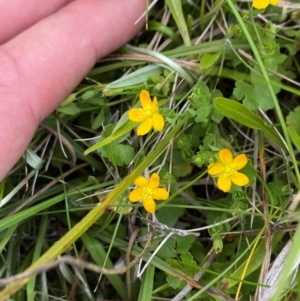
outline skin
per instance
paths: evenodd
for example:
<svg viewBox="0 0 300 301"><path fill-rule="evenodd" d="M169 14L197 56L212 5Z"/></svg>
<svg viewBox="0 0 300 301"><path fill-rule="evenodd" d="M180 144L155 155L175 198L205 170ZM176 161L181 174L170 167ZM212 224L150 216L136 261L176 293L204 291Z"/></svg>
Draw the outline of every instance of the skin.
<svg viewBox="0 0 300 301"><path fill-rule="evenodd" d="M26 149L41 121L45 118L67 97L99 59L107 55L123 45L137 34L143 25L143 22L135 23L145 10L146 0L79 0L75 1L59 0L49 0L42 3L38 0L25 0L20 5L20 0L0 0L0 162L0 182L4 178Z"/></svg>

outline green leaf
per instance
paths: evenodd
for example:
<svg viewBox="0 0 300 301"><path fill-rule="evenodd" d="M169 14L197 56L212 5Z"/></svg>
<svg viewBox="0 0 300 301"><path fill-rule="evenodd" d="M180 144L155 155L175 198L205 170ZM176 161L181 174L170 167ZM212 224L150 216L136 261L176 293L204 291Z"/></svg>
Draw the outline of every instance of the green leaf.
<svg viewBox="0 0 300 301"><path fill-rule="evenodd" d="M259 105L257 101L256 100L255 94L253 92L253 87L251 86L247 83L241 80L240 80L235 83L235 86L237 87L234 88L233 93L237 100L242 100L244 97L243 103L246 107L253 111L257 110Z"/></svg>
<svg viewBox="0 0 300 301"><path fill-rule="evenodd" d="M277 71L278 62L274 56L264 59L264 63L265 67L274 71Z"/></svg>
<svg viewBox="0 0 300 301"><path fill-rule="evenodd" d="M137 84L142 83L148 80L150 76L151 76L163 73L163 68L159 66L155 65L150 65L145 67L144 67L137 70L124 76L121 78L107 85L105 89L103 90L103 94L106 95L108 90L113 89L121 88L131 86Z"/></svg>
<svg viewBox="0 0 300 301"><path fill-rule="evenodd" d="M171 38L176 44L180 45L182 42L180 38L176 32L169 27L165 25L160 22L154 21L149 21L148 24L148 31L153 31L162 33L165 37L165 35Z"/></svg>
<svg viewBox="0 0 300 301"><path fill-rule="evenodd" d="M214 107L225 116L234 120L240 123L241 124L253 129L261 130L264 126L264 121L258 116L241 104L233 100L221 97L219 97L214 99Z"/></svg>
<svg viewBox="0 0 300 301"><path fill-rule="evenodd" d="M105 126L104 131L102 133L102 137L105 139L109 136L113 135L116 131L116 126L112 124L107 124L109 125ZM112 143L112 145L117 146L115 145L119 144L125 140L129 136L129 132L127 132L122 135L116 138Z"/></svg>
<svg viewBox="0 0 300 301"><path fill-rule="evenodd" d="M1 253L6 247L9 242L15 234L16 229L18 226L18 222L7 229L8 230L3 233L3 232L1 233L5 235L1 235L0 248Z"/></svg>
<svg viewBox="0 0 300 301"><path fill-rule="evenodd" d="M216 123L220 123L224 117L220 112L215 109L213 109L213 113L211 115L211 120L215 122Z"/></svg>
<svg viewBox="0 0 300 301"><path fill-rule="evenodd" d="M253 88L251 94L254 94L256 100L259 105L260 108L265 111L274 108L274 103L268 87L265 80L260 74L260 69L257 65L251 72L250 76L253 84ZM272 84L272 88L275 94L277 94L280 90L279 84L280 80L275 77L273 77Z"/></svg>
<svg viewBox="0 0 300 301"><path fill-rule="evenodd" d="M243 105L233 100L221 97L219 97L214 99L214 107L222 114L226 117L231 119L243 125L253 129L260 130L265 134L265 136L282 148L287 149L277 134L274 129L264 123L263 119L262 119L247 108Z"/></svg>
<svg viewBox="0 0 300 301"><path fill-rule="evenodd" d="M84 92L81 96L82 100L87 100L91 98L95 95L95 90L88 90Z"/></svg>
<svg viewBox="0 0 300 301"><path fill-rule="evenodd" d="M186 235L188 236L178 236L176 237L177 243L177 252L180 253L184 253L188 252L192 245L195 240L195 236L191 235Z"/></svg>
<svg viewBox="0 0 300 301"><path fill-rule="evenodd" d="M266 111L274 108L274 103L272 97L268 88L265 84L255 84L253 89L255 96L255 97L258 101L259 107L264 111ZM276 91L273 92L277 93Z"/></svg>
<svg viewBox="0 0 300 301"><path fill-rule="evenodd" d="M180 257L181 260L169 259L165 261L173 267L181 271L185 274L189 276L192 276L196 273L197 269L197 264L194 260L192 255L188 252L184 253L182 253ZM177 278L173 277L175 276L168 275L166 279L168 283L171 287L175 289L180 287L184 287L185 283Z"/></svg>
<svg viewBox="0 0 300 301"><path fill-rule="evenodd" d="M213 242L213 247L216 254L218 254L222 252L223 247L223 243L222 236L219 234L217 234L212 236Z"/></svg>
<svg viewBox="0 0 300 301"><path fill-rule="evenodd" d="M88 251L90 255L98 266L104 266L104 263L106 268L111 269L114 267L107 253L105 248L100 241L87 233L85 233L81 235L81 239L83 243L83 245ZM106 276L110 283L113 287L115 291L115 292L119 294L122 300L128 300L127 298L126 287L123 281L122 280L120 275L108 275ZM97 276L95 276L95 279L97 279Z"/></svg>
<svg viewBox="0 0 300 301"><path fill-rule="evenodd" d="M58 106L57 111L64 114L73 116L79 114L81 111L80 110L75 103L73 103L73 102L63 107L59 107Z"/></svg>
<svg viewBox="0 0 300 301"><path fill-rule="evenodd" d="M171 13L174 19L179 30L185 45L186 46L191 46L191 43L187 27L182 8L182 1L180 0L167 0L166 2Z"/></svg>
<svg viewBox="0 0 300 301"><path fill-rule="evenodd" d="M173 239L169 239L169 240L164 243L164 244L160 249L157 254L160 258L167 259L169 259L176 256L177 254L175 246L175 240Z"/></svg>
<svg viewBox="0 0 300 301"><path fill-rule="evenodd" d="M195 122L198 123L202 122L203 121L209 116L211 107L210 106L209 104L208 106L204 106L200 109L199 109L194 113L196 113Z"/></svg>
<svg viewBox="0 0 300 301"><path fill-rule="evenodd" d="M123 113L121 117L119 119L117 123L114 128L112 133L116 132L118 129L123 127L129 120L128 115L128 111L124 113ZM134 108L138 108L139 107L137 103L134 107ZM135 125L137 124L135 123L134 123Z"/></svg>
<svg viewBox="0 0 300 301"><path fill-rule="evenodd" d="M190 95L188 99L191 104L193 108L198 109L202 109L203 106L211 104L211 93L209 89L206 84L202 81L200 81L193 90L192 94Z"/></svg>
<svg viewBox="0 0 300 301"><path fill-rule="evenodd" d="M213 66L218 60L221 54L221 52L217 52L212 54L206 53L201 57L199 66L201 70L207 69Z"/></svg>
<svg viewBox="0 0 300 301"><path fill-rule="evenodd" d="M179 218L183 213L184 212L184 208L178 207L173 207L175 208L169 207L161 207L163 206L162 202L161 205L158 205L158 211L156 214L156 216L158 220L164 220L164 224L170 227L174 227ZM160 173L161 177L162 180L163 178L163 177L162 173Z"/></svg>
<svg viewBox="0 0 300 301"><path fill-rule="evenodd" d="M60 107L63 107L73 102L75 99L77 95L76 93L71 93L60 105Z"/></svg>
<svg viewBox="0 0 300 301"><path fill-rule="evenodd" d="M43 215L40 222L39 227L39 232L37 237L36 237L34 253L33 255L32 262L36 261L41 255L43 248L44 243L49 223L48 219L48 215ZM29 301L33 301L35 300L35 296L37 292L35 289L36 281L36 277L32 277L29 281L26 288L27 294L27 300Z"/></svg>
<svg viewBox="0 0 300 301"><path fill-rule="evenodd" d="M293 110L295 111L291 111L286 118L286 122L288 126L292 127L299 135L300 133L300 106L297 107Z"/></svg>
<svg viewBox="0 0 300 301"><path fill-rule="evenodd" d="M105 121L105 116L102 110L95 119L92 124L92 129L95 130L99 128Z"/></svg>
<svg viewBox="0 0 300 301"><path fill-rule="evenodd" d="M170 275L169 274L166 278L167 283L168 283L171 288L175 289L179 288L181 281L177 278L174 277Z"/></svg>
<svg viewBox="0 0 300 301"><path fill-rule="evenodd" d="M257 176L257 172L256 170L250 162L248 161L247 165L240 170L238 171L242 173L243 173L248 176L249 180L249 184L246 186L251 186L253 185L255 181Z"/></svg>
<svg viewBox="0 0 300 301"><path fill-rule="evenodd" d="M251 80L252 78L253 85L249 85L249 84L242 80L236 81L235 86L236 86L233 91L233 95L235 96L237 100L243 100L243 104L248 108L253 111L257 110L259 107L265 111L273 108L274 104L269 90L263 80L260 76L253 72L251 75ZM275 93L279 93L280 89L274 85L273 88Z"/></svg>
<svg viewBox="0 0 300 301"><path fill-rule="evenodd" d="M294 128L290 126L287 127L288 131L288 132L292 140L292 141L298 150L299 152L300 150L300 136Z"/></svg>
<svg viewBox="0 0 300 301"><path fill-rule="evenodd" d="M192 254L188 252L184 252L186 253L182 253L180 257L182 261L182 264L184 268L183 270L187 275L192 276L196 273L197 269L197 264L194 260Z"/></svg>
<svg viewBox="0 0 300 301"><path fill-rule="evenodd" d="M97 143L87 149L84 153L84 155L86 155L96 150L101 147L102 147L111 143L125 134L129 133L132 129L136 127L137 123L131 121L127 121L124 125L114 132L111 135Z"/></svg>
<svg viewBox="0 0 300 301"><path fill-rule="evenodd" d="M117 138L112 142L108 145L104 145L97 150L102 154L102 156L109 159L114 165L121 166L125 164L129 164L132 160L134 156L134 150L132 147L125 145L119 144L123 141L128 137L128 133L126 133L121 136ZM114 125L110 124L108 125L107 125L102 133L102 136L110 135L108 136L110 137L114 129Z"/></svg>
<svg viewBox="0 0 300 301"><path fill-rule="evenodd" d="M280 53L280 48L278 48L278 53L276 49L276 53L271 57L277 62L277 65L279 65L283 63L288 57L287 55L283 54Z"/></svg>
<svg viewBox="0 0 300 301"><path fill-rule="evenodd" d="M138 301L149 301L153 300L152 297L153 288L154 280L154 276L155 268L154 266L150 264L147 269L146 272L146 274L142 281L141 288L139 292Z"/></svg>
<svg viewBox="0 0 300 301"><path fill-rule="evenodd" d="M129 146L120 144L122 145L117 145L117 147L111 147L110 149L110 153L109 158L111 162L118 166L127 165L133 160L135 153L133 148Z"/></svg>

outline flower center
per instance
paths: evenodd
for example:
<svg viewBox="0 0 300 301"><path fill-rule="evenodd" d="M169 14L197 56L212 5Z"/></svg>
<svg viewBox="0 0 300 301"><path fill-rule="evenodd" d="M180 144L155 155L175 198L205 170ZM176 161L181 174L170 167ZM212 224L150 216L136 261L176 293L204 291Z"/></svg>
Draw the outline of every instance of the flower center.
<svg viewBox="0 0 300 301"><path fill-rule="evenodd" d="M153 193L153 188L149 187L144 187L143 190L143 198L151 198Z"/></svg>
<svg viewBox="0 0 300 301"><path fill-rule="evenodd" d="M138 113L140 118L147 119L145 118L151 117L153 113L152 114L151 108L141 108L140 110L139 108L139 113Z"/></svg>
<svg viewBox="0 0 300 301"><path fill-rule="evenodd" d="M231 176L237 171L232 167L231 163L230 165L225 166L224 172L226 176Z"/></svg>

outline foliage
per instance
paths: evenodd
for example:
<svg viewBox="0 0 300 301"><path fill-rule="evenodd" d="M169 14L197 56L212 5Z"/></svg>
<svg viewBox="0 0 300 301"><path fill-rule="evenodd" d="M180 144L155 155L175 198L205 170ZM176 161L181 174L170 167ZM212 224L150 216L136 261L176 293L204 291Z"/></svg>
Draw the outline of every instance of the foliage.
<svg viewBox="0 0 300 301"><path fill-rule="evenodd" d="M274 1L255 1L256 10L248 2L216 1L211 2L168 0L165 6L158 1L149 13L148 29L144 28L140 34L108 61L100 61L54 113L45 120L35 135L26 153L9 176L0 185L1 206L0 221L1 279L49 263L66 254L113 270L119 261L125 266L146 248L140 267L145 267L143 273L137 272L142 281L136 278L134 269L127 271L126 276L104 272L100 275L87 269L62 264L47 272L43 270L5 288L12 300L34 300L38 299L83 300L149 300L163 298L178 300L178 294L184 293L184 300L250 300L268 284L265 273L279 256L297 227L292 219L296 218L300 184L299 163L300 140L299 69L297 57L300 36L296 14ZM287 282L298 249L292 247L290 261L282 262L283 269L276 278L283 280L272 291L280 296L283 288L290 300L299 298L299 291ZM218 180L226 176L226 187ZM222 157L224 151L233 154ZM242 173L242 181L235 178ZM184 291L189 284L192 289ZM155 205L154 200L163 200ZM292 7L294 3L284 2Z"/></svg>

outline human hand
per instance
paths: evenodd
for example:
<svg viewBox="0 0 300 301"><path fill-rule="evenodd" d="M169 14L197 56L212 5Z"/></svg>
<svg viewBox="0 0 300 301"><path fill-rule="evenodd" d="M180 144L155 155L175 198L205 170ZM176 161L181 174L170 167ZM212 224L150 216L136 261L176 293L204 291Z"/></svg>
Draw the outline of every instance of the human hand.
<svg viewBox="0 0 300 301"><path fill-rule="evenodd" d="M47 1L29 0L22 2L18 0L0 0L0 125L0 181L3 179L23 153L31 140L39 123L53 111L60 103L71 92L98 60L124 44L134 36L141 28L143 21L134 26L136 21L145 10L146 0L51 0Z"/></svg>

